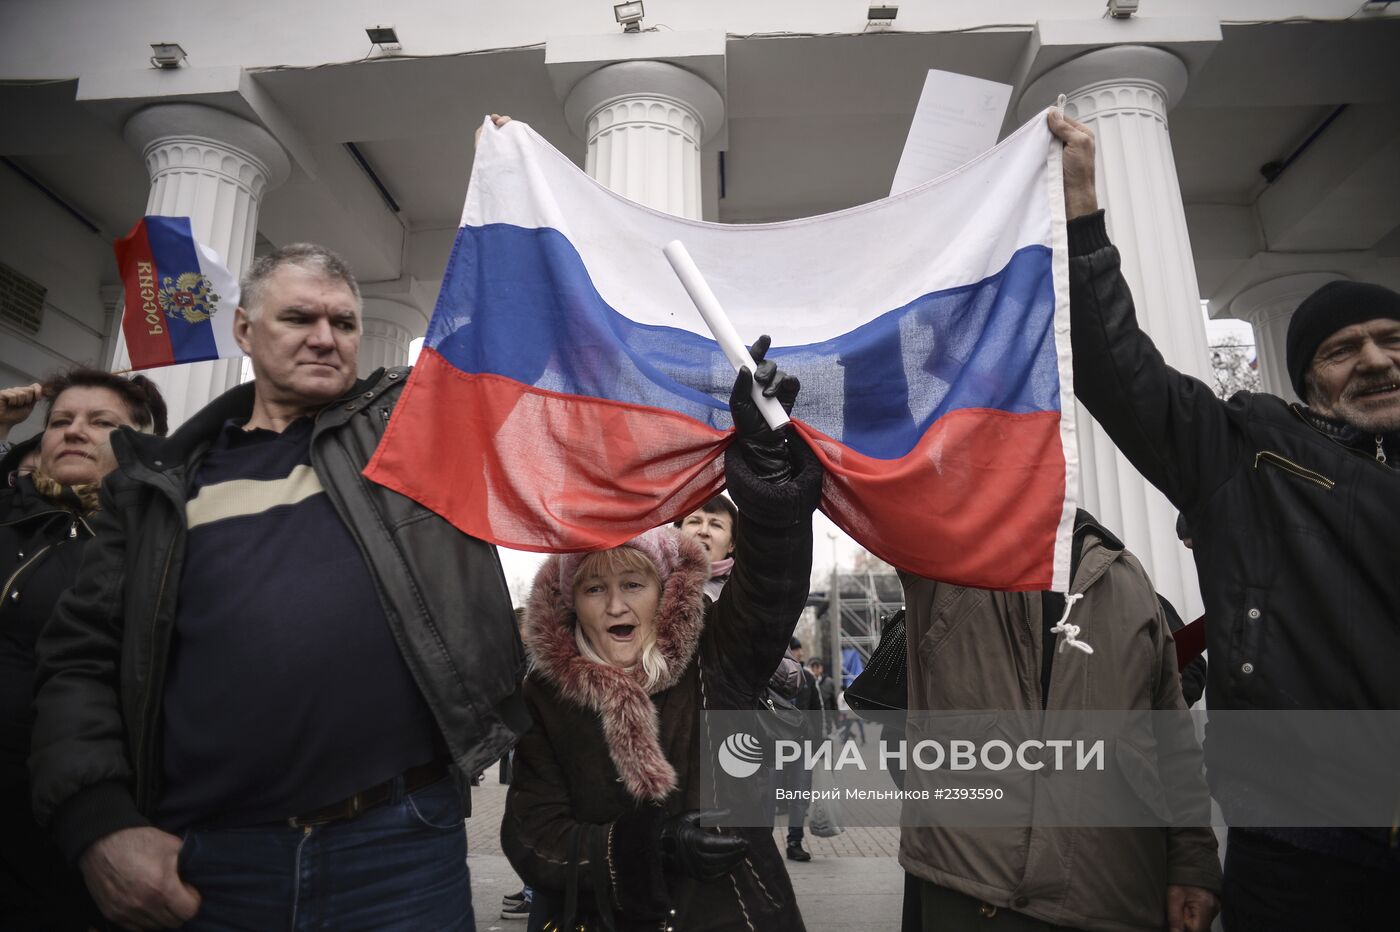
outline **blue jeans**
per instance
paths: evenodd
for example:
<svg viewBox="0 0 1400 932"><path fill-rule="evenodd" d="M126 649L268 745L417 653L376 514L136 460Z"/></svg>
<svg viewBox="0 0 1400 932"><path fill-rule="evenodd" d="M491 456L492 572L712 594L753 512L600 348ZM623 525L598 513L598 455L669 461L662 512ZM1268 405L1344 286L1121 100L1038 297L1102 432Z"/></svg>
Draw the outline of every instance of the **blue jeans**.
<svg viewBox="0 0 1400 932"><path fill-rule="evenodd" d="M474 930L462 800L451 780L443 780L405 797L395 791L393 798L354 819L305 828L265 824L241 829L188 830L179 857L179 873L202 897L200 911L184 929L213 932L254 929L269 932L316 930Z"/></svg>

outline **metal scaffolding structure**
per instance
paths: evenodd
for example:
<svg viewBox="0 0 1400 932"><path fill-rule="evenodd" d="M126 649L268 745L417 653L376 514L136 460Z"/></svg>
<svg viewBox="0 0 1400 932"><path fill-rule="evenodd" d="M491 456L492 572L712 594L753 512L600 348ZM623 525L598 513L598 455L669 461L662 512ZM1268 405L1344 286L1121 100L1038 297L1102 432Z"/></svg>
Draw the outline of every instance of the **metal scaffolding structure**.
<svg viewBox="0 0 1400 932"><path fill-rule="evenodd" d="M903 590L897 575L890 571L842 572L838 570L832 573L826 590L810 592L807 604L816 611L818 630L832 660L827 663L833 676L837 674L843 648L854 648L864 663L877 646L884 620L904 605ZM832 623L834 618L839 619L839 626Z"/></svg>

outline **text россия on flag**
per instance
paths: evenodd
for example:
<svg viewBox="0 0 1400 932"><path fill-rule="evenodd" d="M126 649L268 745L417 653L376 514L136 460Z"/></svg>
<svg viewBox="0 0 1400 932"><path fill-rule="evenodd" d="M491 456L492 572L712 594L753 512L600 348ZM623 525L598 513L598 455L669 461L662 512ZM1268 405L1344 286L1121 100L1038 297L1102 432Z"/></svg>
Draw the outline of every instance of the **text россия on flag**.
<svg viewBox="0 0 1400 932"><path fill-rule="evenodd" d="M770 357L804 386L791 417L828 468L822 507L833 520L876 555L902 568L951 582L998 589L1066 588L1075 463L1069 358L1067 271L1059 155L1042 115L958 171L889 199L810 219L758 225L725 225L680 219L636 204L597 184L524 124L484 128L462 220L422 355L367 476L436 510L469 534L520 550L565 551L608 547L697 507L723 486L722 451L733 431L727 401L735 375L661 252L668 241L682 240L742 336L772 335Z"/></svg>
<svg viewBox="0 0 1400 932"><path fill-rule="evenodd" d="M244 355L233 338L233 319L240 297L238 281L213 250L194 239L188 217L147 215L126 236L113 243L125 294L122 333L133 370Z"/></svg>

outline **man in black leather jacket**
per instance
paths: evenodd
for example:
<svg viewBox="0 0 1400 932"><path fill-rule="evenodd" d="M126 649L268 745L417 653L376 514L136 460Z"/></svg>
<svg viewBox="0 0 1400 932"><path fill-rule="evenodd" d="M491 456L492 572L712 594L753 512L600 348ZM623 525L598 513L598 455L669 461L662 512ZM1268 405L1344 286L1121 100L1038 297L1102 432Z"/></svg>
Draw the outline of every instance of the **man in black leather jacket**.
<svg viewBox="0 0 1400 932"><path fill-rule="evenodd" d="M1135 319L1134 306L1095 198L1092 133L1053 110L1049 126L1062 142L1070 264L1070 293L1076 394L1136 468L1168 497L1189 522L1206 614L1210 668L1206 696L1209 710L1400 710L1399 574L1395 562L1400 543L1400 294L1375 284L1330 283L1303 302L1289 325L1287 366L1304 406L1270 395L1241 392L1225 403L1204 384L1169 367ZM1371 928L1383 912L1400 873L1395 829L1284 828L1269 816L1288 807L1264 775L1297 752L1268 728L1253 730L1254 752L1241 754L1237 734L1211 723L1206 750L1212 790L1229 823L1256 827L1229 831L1223 901L1226 929ZM1322 782L1317 794L1343 792Z"/></svg>
<svg viewBox="0 0 1400 932"><path fill-rule="evenodd" d="M341 259L323 248L301 243L257 260L245 280L234 336L252 359L256 379L217 398L167 439L120 431L111 440L118 464L102 490L103 506L78 584L63 597L41 640L37 716L31 760L36 812L83 874L103 913L122 926L162 929L194 919L253 929L285 924L289 910L314 911L330 926L398 921L425 928L473 928L463 822L469 808L462 778L501 756L528 723L519 694L524 656L496 552L419 505L362 478L409 374L397 368L356 381L362 303L354 276ZM391 847L395 870L384 870L383 856Z"/></svg>

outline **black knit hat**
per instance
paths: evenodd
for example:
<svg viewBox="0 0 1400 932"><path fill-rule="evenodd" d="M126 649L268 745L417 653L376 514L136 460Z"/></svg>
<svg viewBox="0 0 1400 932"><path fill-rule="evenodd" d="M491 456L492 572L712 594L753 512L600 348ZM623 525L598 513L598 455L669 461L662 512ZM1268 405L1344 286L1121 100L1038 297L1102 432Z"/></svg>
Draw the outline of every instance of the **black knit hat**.
<svg viewBox="0 0 1400 932"><path fill-rule="evenodd" d="M1317 349L1325 340L1342 328L1380 318L1400 319L1400 293L1377 284L1339 280L1324 284L1302 302L1291 318L1286 341L1287 366L1292 384L1299 397L1306 400L1304 378L1311 365Z"/></svg>

